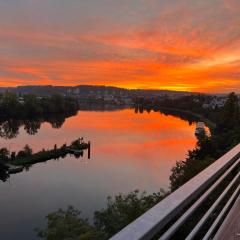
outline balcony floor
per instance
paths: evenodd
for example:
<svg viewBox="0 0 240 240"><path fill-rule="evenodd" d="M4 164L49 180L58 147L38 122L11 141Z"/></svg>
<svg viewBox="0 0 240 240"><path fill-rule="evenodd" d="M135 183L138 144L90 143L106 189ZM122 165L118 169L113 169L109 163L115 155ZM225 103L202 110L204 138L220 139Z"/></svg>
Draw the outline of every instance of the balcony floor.
<svg viewBox="0 0 240 240"><path fill-rule="evenodd" d="M238 197L233 207L229 213L222 226L219 231L216 235L214 239L215 240L240 240L240 197Z"/></svg>

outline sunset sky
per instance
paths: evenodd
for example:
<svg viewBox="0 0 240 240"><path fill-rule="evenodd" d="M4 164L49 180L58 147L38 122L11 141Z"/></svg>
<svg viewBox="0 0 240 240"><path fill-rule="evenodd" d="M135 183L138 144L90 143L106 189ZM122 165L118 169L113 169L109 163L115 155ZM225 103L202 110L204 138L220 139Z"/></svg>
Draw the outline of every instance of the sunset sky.
<svg viewBox="0 0 240 240"><path fill-rule="evenodd" d="M240 92L240 0L0 0L0 86L8 86L44 84L61 85L100 84L131 88L146 88L211 92L226 92L235 91Z"/></svg>

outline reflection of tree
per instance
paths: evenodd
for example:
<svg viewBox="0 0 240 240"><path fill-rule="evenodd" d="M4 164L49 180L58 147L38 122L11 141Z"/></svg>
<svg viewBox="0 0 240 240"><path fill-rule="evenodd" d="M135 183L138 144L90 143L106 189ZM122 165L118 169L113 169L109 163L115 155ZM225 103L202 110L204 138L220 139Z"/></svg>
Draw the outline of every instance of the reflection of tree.
<svg viewBox="0 0 240 240"><path fill-rule="evenodd" d="M1 123L0 128L0 137L7 139L11 139L17 137L17 136L19 132L19 128L21 124L20 121L16 120L9 120L7 121L3 121L5 122Z"/></svg>
<svg viewBox="0 0 240 240"><path fill-rule="evenodd" d="M40 98L36 96L31 94L27 94L21 97L21 102L19 101L18 96L14 93L8 92L3 93L5 94L0 94L1 101L0 104L0 137L11 139L17 136L20 126L24 125L24 128L28 134L32 135L37 133L39 128L40 128L41 122L50 120L49 122L51 123L53 128L60 128L64 122L66 117L76 115L79 108L77 100L69 97L65 97L60 94L56 94L49 97L44 97ZM59 117L57 116L62 115Z"/></svg>
<svg viewBox="0 0 240 240"><path fill-rule="evenodd" d="M160 108L162 109L156 109L149 107L148 106L144 107L140 105L135 107L134 111L136 114L139 113L143 114L145 110L147 113L151 113L152 110L156 112L160 112L160 113L165 115L166 116L172 116L177 117L183 120L188 122L191 126L194 122L199 121L199 117L195 116L189 112L190 113L186 112L179 110L180 111L176 110L166 109Z"/></svg>
<svg viewBox="0 0 240 240"><path fill-rule="evenodd" d="M161 113L167 116L169 115L180 118L181 119L188 122L190 126L195 122L199 121L199 118L190 113L180 111L172 110L161 109Z"/></svg>
<svg viewBox="0 0 240 240"><path fill-rule="evenodd" d="M24 128L29 135L35 135L37 133L41 126L41 120L25 120L23 124L24 124Z"/></svg>
<svg viewBox="0 0 240 240"><path fill-rule="evenodd" d="M6 182L9 177L9 175L6 171L2 170L0 170L0 181Z"/></svg>
<svg viewBox="0 0 240 240"><path fill-rule="evenodd" d="M9 139L16 138L19 133L19 127L24 126L25 131L30 135L34 135L38 133L38 131L41 127L42 122L49 122L53 128L57 129L61 128L65 121L66 117L62 115L58 115L60 116L55 116L54 118L42 119L21 120L14 120L12 119L4 121L0 121L0 137L2 138Z"/></svg>
<svg viewBox="0 0 240 240"><path fill-rule="evenodd" d="M61 128L65 121L65 117L63 116L59 116L54 118L48 119L48 121L51 125L52 127L56 129Z"/></svg>

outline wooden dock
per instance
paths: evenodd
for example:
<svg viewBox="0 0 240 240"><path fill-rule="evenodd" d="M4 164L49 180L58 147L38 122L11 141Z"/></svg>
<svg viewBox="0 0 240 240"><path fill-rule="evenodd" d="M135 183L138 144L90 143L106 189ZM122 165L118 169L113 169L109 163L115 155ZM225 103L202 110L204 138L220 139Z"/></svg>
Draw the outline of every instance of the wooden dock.
<svg viewBox="0 0 240 240"><path fill-rule="evenodd" d="M24 167L22 166L17 166L10 164L6 164L6 165L8 168L8 172L9 174L13 174L18 173L23 171Z"/></svg>

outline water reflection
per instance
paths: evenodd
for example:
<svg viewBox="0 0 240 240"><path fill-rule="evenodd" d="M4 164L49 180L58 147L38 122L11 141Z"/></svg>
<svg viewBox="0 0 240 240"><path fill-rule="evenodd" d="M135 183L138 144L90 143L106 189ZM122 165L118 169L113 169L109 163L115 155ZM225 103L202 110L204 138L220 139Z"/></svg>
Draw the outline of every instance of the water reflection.
<svg viewBox="0 0 240 240"><path fill-rule="evenodd" d="M48 213L67 206L72 205L81 210L83 217L91 218L94 211L105 207L107 196L121 193L126 193L136 189L145 190L149 193L159 191L160 188L167 188L169 184L169 178L171 169L178 160L184 160L188 150L193 148L197 142L194 135L195 125L173 116L152 111L148 114L145 110L142 114L134 114L134 108L116 111L80 111L77 115L66 119L61 128L55 129L50 122L38 124L27 123L28 128L33 129L29 132L38 132L34 135L29 135L23 125L19 126L17 138L0 138L0 145L15 151L21 150L26 144L30 145L34 152L53 147L62 145L80 137L92 141L91 160L87 160L87 151L78 159L69 155L64 159L53 160L31 166L28 170L11 176L8 182L0 182L0 188L1 196L0 200L2 220L0 218L1 234L1 239L8 240L16 239L33 240L37 239L32 229L45 225L44 218ZM6 181L7 176L1 178Z"/></svg>
<svg viewBox="0 0 240 240"><path fill-rule="evenodd" d="M8 180L9 176L8 172L5 170L1 170L0 168L0 181L5 182Z"/></svg>
<svg viewBox="0 0 240 240"><path fill-rule="evenodd" d="M90 148L87 149L87 150L83 150L72 153L65 154L58 158L53 158L49 160L44 161L44 162L53 161L59 161L68 157L68 156L76 159L81 162L86 163L86 159L87 159L87 162L90 158ZM11 175L20 173L21 172L24 170L25 171L27 172L36 164L38 163L33 164L25 165L23 169L23 170L22 170L15 172L10 172L6 166L5 166L4 162L0 161L0 181L5 182L9 179ZM85 151L87 151L87 156L89 157L85 158L84 159L84 155Z"/></svg>
<svg viewBox="0 0 240 240"><path fill-rule="evenodd" d="M134 112L137 114L144 114L144 112L147 112L149 114L152 112L159 112L165 115L166 116L174 116L188 122L190 126L198 121L199 121L199 117L198 117L194 115L189 112L185 112L180 110L178 112L177 110L165 109L162 108L161 110L157 109L155 110L151 108L143 108L140 106L134 108Z"/></svg>
<svg viewBox="0 0 240 240"><path fill-rule="evenodd" d="M20 120L12 120L14 119L7 120L0 122L0 137L6 139L12 139L17 137L19 133L19 129L23 126L24 130L30 135L34 135L37 134L42 124L46 122L51 124L52 128L57 129L61 128L64 123L66 119L64 116L56 116L55 118L51 118L43 120L43 119Z"/></svg>
<svg viewBox="0 0 240 240"><path fill-rule="evenodd" d="M12 139L17 137L19 133L19 129L23 126L24 130L30 135L34 135L37 134L43 123L50 123L51 127L55 129L60 129L63 125L65 123L66 119L63 115L59 116L52 117L47 119L42 119L20 120L14 120L12 119L0 122L0 137L6 139ZM190 126L191 125L198 121L198 118L188 113L172 111L173 110L166 110L162 109L161 112L163 114L166 116L175 116L183 120L188 122ZM84 107L83 106L81 111L118 111L123 110L125 109L113 108L109 109L104 105L104 109L98 106L98 108L95 106L88 106L90 105ZM155 112L159 112L158 110L155 111L151 109L135 108L134 111L137 114L144 114L146 111L149 115L152 111Z"/></svg>

